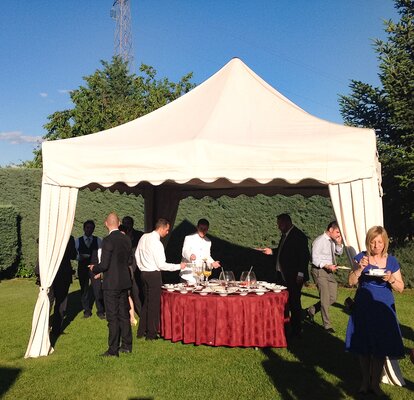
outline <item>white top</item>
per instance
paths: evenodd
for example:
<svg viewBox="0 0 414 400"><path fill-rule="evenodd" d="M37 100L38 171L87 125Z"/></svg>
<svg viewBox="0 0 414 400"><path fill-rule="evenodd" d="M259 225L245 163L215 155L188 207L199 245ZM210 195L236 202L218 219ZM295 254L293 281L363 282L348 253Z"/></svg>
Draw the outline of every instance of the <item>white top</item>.
<svg viewBox="0 0 414 400"><path fill-rule="evenodd" d="M169 271L180 270L180 264L167 263L165 254L164 247L160 240L160 234L155 230L150 233L144 234L139 241L135 254L137 265L140 271L147 272L162 271L160 270Z"/></svg>
<svg viewBox="0 0 414 400"><path fill-rule="evenodd" d="M323 234L317 237L314 241L312 245L312 263L315 267L322 268L327 265L335 265L336 263L334 255L341 255L343 251L343 244L337 244L324 232Z"/></svg>
<svg viewBox="0 0 414 400"><path fill-rule="evenodd" d="M204 258L209 265L215 261L211 256L211 240L205 236L204 238L200 237L198 233L194 233L196 234L189 235L185 237L183 246L182 251L182 256L185 260L185 262L191 262L190 258L193 253L196 257L195 261L196 265L201 265Z"/></svg>

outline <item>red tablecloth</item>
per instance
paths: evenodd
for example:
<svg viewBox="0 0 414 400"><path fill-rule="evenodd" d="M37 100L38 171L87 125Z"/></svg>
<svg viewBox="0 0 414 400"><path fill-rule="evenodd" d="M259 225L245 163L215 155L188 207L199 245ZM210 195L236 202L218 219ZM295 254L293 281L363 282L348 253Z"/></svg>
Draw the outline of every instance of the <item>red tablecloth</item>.
<svg viewBox="0 0 414 400"><path fill-rule="evenodd" d="M214 346L271 347L286 347L287 345L284 329L285 319L285 309L287 305L288 295L287 291L276 293L270 292L260 296L250 294L246 296L232 295L222 297L215 294L204 296L197 294L181 294L177 292L168 292L163 290L161 298L161 336L174 342L181 341L185 343L205 344Z"/></svg>

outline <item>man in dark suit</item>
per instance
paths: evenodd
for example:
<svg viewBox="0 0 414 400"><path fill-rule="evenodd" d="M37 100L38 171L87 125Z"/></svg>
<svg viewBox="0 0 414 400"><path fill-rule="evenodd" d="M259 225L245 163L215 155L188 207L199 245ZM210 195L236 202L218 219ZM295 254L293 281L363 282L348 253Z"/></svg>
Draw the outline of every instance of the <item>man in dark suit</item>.
<svg viewBox="0 0 414 400"><path fill-rule="evenodd" d="M299 336L302 330L301 323L302 317L301 292L304 282L309 280L308 263L309 265L310 256L307 237L302 231L292 224L291 217L287 214L280 214L277 218L277 225L282 235L278 248L273 250L269 248L261 249L266 255L275 255L276 267L275 281L286 286L289 293L289 306L290 314L291 336Z"/></svg>
<svg viewBox="0 0 414 400"><path fill-rule="evenodd" d="M101 262L96 265L90 265L90 270L95 273L103 273L103 286L104 300L109 332L108 345L108 350L101 355L105 356L118 356L119 352L128 353L132 352L132 335L130 323L129 312L128 291L131 287L131 278L128 266L130 261L131 253L131 242L129 237L119 231L119 217L114 213L110 213L106 219L105 224L110 234L102 240L102 247Z"/></svg>
<svg viewBox="0 0 414 400"><path fill-rule="evenodd" d="M84 235L76 239L75 244L78 254L78 277L81 289L81 297L82 307L84 311L84 318L88 318L92 316L92 309L94 301L96 302L97 314L99 318L104 319L105 309L100 299L102 296L102 291L99 280L94 279L94 275L89 270L88 266L94 262L91 258L92 254L96 254L101 247L101 239L93 235L95 224L93 220L86 220L83 225Z"/></svg>

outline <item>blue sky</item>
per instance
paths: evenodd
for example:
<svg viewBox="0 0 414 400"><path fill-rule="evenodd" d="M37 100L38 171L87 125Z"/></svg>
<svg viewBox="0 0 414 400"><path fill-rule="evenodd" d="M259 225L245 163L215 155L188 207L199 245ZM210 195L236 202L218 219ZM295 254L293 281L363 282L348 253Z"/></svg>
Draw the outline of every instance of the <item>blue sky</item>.
<svg viewBox="0 0 414 400"><path fill-rule="evenodd" d="M338 104L338 94L347 94L350 79L357 79L378 86L378 62L372 47L372 38L385 38L383 19L399 19L392 0L131 0L132 36L136 71L141 62L153 66L158 72L158 78L166 77L175 82L188 72L194 72L193 82L200 83L208 78L235 56L240 58L259 75L283 94L308 112L324 119L341 123ZM109 15L114 0L15 0L2 2L0 17L0 72L0 167L32 158L32 151L38 141L45 133L43 126L51 113L72 107L68 92L84 84L83 78L101 67L100 60L110 60L113 54L115 23Z"/></svg>

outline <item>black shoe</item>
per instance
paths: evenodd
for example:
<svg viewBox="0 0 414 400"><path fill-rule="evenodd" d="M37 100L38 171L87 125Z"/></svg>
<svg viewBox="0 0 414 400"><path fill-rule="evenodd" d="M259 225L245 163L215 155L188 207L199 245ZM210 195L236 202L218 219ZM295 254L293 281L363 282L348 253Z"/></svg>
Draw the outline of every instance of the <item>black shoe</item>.
<svg viewBox="0 0 414 400"><path fill-rule="evenodd" d="M106 318L105 314L97 314L98 318L102 319L100 320L105 320Z"/></svg>
<svg viewBox="0 0 414 400"><path fill-rule="evenodd" d="M156 337L146 337L146 339L144 340L149 341L154 341L159 339L159 336L154 336Z"/></svg>
<svg viewBox="0 0 414 400"><path fill-rule="evenodd" d="M332 334L336 332L335 331L333 328L328 328L324 330L326 331L325 332Z"/></svg>
<svg viewBox="0 0 414 400"><path fill-rule="evenodd" d="M101 354L102 357L119 357L119 354L112 354L108 352L110 351L107 351Z"/></svg>
<svg viewBox="0 0 414 400"><path fill-rule="evenodd" d="M89 318L93 315L91 313L85 312L84 313L83 318Z"/></svg>
<svg viewBox="0 0 414 400"><path fill-rule="evenodd" d="M128 354L133 352L131 351L133 350L124 348L119 348L119 353L124 353Z"/></svg>

